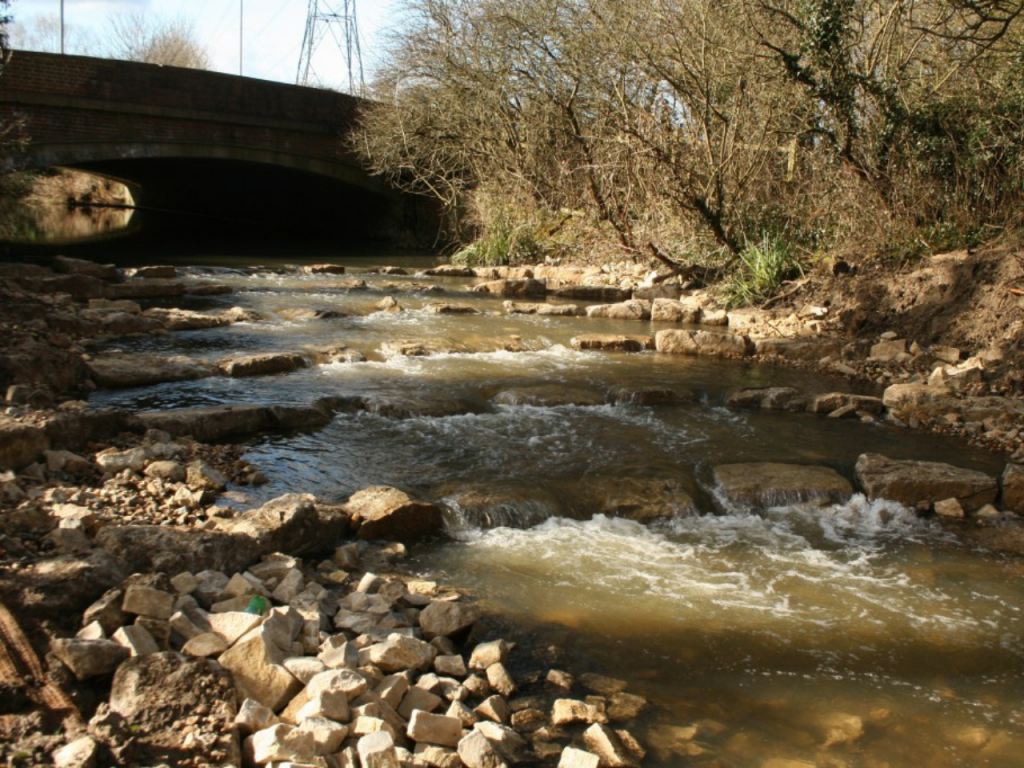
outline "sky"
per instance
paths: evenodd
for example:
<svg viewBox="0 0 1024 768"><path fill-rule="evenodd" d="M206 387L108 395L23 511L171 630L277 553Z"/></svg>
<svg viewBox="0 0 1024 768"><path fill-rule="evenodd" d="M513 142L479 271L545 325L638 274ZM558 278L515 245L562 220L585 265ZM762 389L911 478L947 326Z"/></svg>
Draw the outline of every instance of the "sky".
<svg viewBox="0 0 1024 768"><path fill-rule="evenodd" d="M324 15L344 15L346 0L63 0L66 42L70 43L76 31L91 35L102 35L105 23L114 15L140 12L158 18L171 19L182 17L194 23L197 37L211 56L213 70L235 74L241 72L246 76L295 83L308 13L312 4ZM394 28L403 0L347 0L354 4L364 71L368 80L380 58L381 44L388 30ZM348 91L348 69L344 55L342 26L338 22L317 24L317 31L323 36L313 55L312 69L319 84ZM17 24L25 24L27 29L40 17L60 18L61 0L12 0L10 10ZM241 58L239 42L240 22L242 35Z"/></svg>

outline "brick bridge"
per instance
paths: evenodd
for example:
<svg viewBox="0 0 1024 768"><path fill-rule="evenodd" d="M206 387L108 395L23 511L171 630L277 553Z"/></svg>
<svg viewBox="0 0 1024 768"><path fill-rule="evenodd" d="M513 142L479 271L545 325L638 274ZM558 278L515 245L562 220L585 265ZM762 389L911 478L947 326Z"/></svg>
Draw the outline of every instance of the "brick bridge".
<svg viewBox="0 0 1024 768"><path fill-rule="evenodd" d="M26 150L0 157L0 172L59 166L79 168L130 182L139 206L161 207L207 214L266 216L270 204L301 202L303 211L321 216L348 210L341 225L362 227L383 210L409 207L378 180L367 175L342 141L356 118L360 99L335 92L204 71L85 57L17 51L0 79L0 119L19 116L25 120L29 143Z"/></svg>

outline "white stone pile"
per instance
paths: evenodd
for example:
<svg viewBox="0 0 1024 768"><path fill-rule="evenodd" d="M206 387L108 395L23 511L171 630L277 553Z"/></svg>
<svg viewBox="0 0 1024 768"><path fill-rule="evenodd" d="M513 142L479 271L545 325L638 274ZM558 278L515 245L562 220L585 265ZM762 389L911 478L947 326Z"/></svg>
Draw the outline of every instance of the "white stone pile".
<svg viewBox="0 0 1024 768"><path fill-rule="evenodd" d="M477 606L429 582L351 572L360 565L360 544L348 543L313 570L304 570L301 560L280 553L267 555L243 573L180 573L173 577L135 575L87 609L78 637L54 640L51 650L80 680L109 675L126 659L169 650L216 661L232 674L239 702L234 724L247 765L376 767L495 768L544 759L575 768L623 768L639 766L646 751L626 727L646 705L645 699L625 692L626 683L592 674L575 679L559 669L529 678L537 693L523 695L508 665L512 643L498 638L459 650L481 615ZM573 699L572 688L579 686L592 694Z"/></svg>

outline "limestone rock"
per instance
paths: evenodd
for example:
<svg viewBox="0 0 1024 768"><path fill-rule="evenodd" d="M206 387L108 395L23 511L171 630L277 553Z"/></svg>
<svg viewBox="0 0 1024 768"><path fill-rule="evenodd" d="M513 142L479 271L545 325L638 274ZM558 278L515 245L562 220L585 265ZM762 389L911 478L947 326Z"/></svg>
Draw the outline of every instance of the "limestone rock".
<svg viewBox="0 0 1024 768"><path fill-rule="evenodd" d="M276 712L286 705L303 686L283 665L286 653L274 640L272 627L265 623L241 638L238 642L219 657L218 662L233 675L239 699L252 698Z"/></svg>
<svg viewBox="0 0 1024 768"><path fill-rule="evenodd" d="M492 744L481 732L475 730L460 740L457 751L459 756L466 768L508 768L508 765Z"/></svg>
<svg viewBox="0 0 1024 768"><path fill-rule="evenodd" d="M124 569L130 572L154 572L179 573L186 570L195 573L207 570L236 572L242 570L260 555L259 543L248 536L215 531L179 530L163 526L107 526L96 535L96 544L109 552Z"/></svg>
<svg viewBox="0 0 1024 768"><path fill-rule="evenodd" d="M584 742L588 751L598 755L602 768L639 768L644 754L638 754L627 746L616 732L604 725L595 722L584 733Z"/></svg>
<svg viewBox="0 0 1024 768"><path fill-rule="evenodd" d="M421 710L417 710L412 713L407 730L407 737L418 743L428 743L441 746L456 747L462 737L462 723L458 718L433 714Z"/></svg>
<svg viewBox="0 0 1024 768"><path fill-rule="evenodd" d="M335 669L325 671L314 676L306 686L306 693L310 699L320 695L332 692L343 692L348 700L352 701L361 695L367 690L368 684L365 678L357 672L347 669Z"/></svg>
<svg viewBox="0 0 1024 768"><path fill-rule="evenodd" d="M143 626L135 624L123 626L114 633L112 639L128 649L132 657L144 656L159 653L159 647L151 634Z"/></svg>
<svg viewBox="0 0 1024 768"><path fill-rule="evenodd" d="M235 518L224 526L224 530L233 534L243 534L257 543L260 553L286 552L295 555L332 550L347 528L349 519L339 509L316 504L316 498L308 494L288 494L272 500L255 510L250 510Z"/></svg>
<svg viewBox="0 0 1024 768"><path fill-rule="evenodd" d="M551 316L576 316L582 314L578 305L574 304L556 304L534 303L526 303L510 301L505 301L503 305L507 314L531 314Z"/></svg>
<svg viewBox="0 0 1024 768"><path fill-rule="evenodd" d="M231 377L244 377L268 375L291 372L308 366L308 360L300 353L268 353L237 358L222 362L220 366L224 373Z"/></svg>
<svg viewBox="0 0 1024 768"><path fill-rule="evenodd" d="M175 596L164 591L141 585L129 585L125 591L122 605L122 609L125 613L142 615L160 619L168 619L174 611Z"/></svg>
<svg viewBox="0 0 1024 768"><path fill-rule="evenodd" d="M963 508L958 500L954 498L937 501L934 504L934 510L935 514L941 517L955 519L961 519L965 517L965 513Z"/></svg>
<svg viewBox="0 0 1024 768"><path fill-rule="evenodd" d="M641 352L655 347L653 337L646 335L600 334L585 334L571 338L571 344L574 349L583 350L628 352Z"/></svg>
<svg viewBox="0 0 1024 768"><path fill-rule="evenodd" d="M561 754L557 768L598 768L600 760L598 756L589 752L571 747L565 747Z"/></svg>
<svg viewBox="0 0 1024 768"><path fill-rule="evenodd" d="M699 330L670 329L658 331L655 337L655 344L658 352L669 354L709 356L747 356L753 352L753 345L747 337L734 334Z"/></svg>
<svg viewBox="0 0 1024 768"><path fill-rule="evenodd" d="M631 298L631 291L613 286L603 285L595 285L578 284L559 287L554 292L554 296L572 301L608 303L615 303L627 301Z"/></svg>
<svg viewBox="0 0 1024 768"><path fill-rule="evenodd" d="M470 668L476 670L485 670L493 664L506 662L511 648L510 644L502 639L478 644L472 651L469 663Z"/></svg>
<svg viewBox="0 0 1024 768"><path fill-rule="evenodd" d="M135 417L137 424L143 429L159 429L176 437L188 435L201 442L214 442L226 439L281 429L314 428L325 425L330 419L330 415L326 412L313 407L284 407L253 405L217 405L144 412Z"/></svg>
<svg viewBox="0 0 1024 768"><path fill-rule="evenodd" d="M642 300L631 299L626 301L613 304L593 305L586 309L587 317L627 320L651 320L651 302Z"/></svg>
<svg viewBox="0 0 1024 768"><path fill-rule="evenodd" d="M115 641L103 639L91 640L75 638L56 638L51 643L51 650L75 675L78 680L84 680L99 676L112 674L122 662L130 657L129 649Z"/></svg>
<svg viewBox="0 0 1024 768"><path fill-rule="evenodd" d="M168 382L188 381L209 377L214 371L204 363L182 356L104 354L95 356L87 362L88 369L94 381L101 386L110 389L139 387Z"/></svg>
<svg viewBox="0 0 1024 768"><path fill-rule="evenodd" d="M544 296L547 289L546 283L540 280L525 278L527 279L506 279L491 281L479 284L474 287L473 291L512 297L529 297Z"/></svg>
<svg viewBox="0 0 1024 768"><path fill-rule="evenodd" d="M726 403L729 407L738 408L755 408L767 410L778 410L800 412L807 409L808 399L806 395L791 387L767 387L763 388L746 389L732 392L727 395Z"/></svg>
<svg viewBox="0 0 1024 768"><path fill-rule="evenodd" d="M799 465L764 462L759 463L720 465L714 468L715 483L725 499L732 504L762 507L799 503L827 504L845 501L852 495L853 490L850 482L830 468L812 465Z"/></svg>
<svg viewBox="0 0 1024 768"><path fill-rule="evenodd" d="M314 754L318 756L326 756L338 752L349 732L348 726L323 717L305 717L299 721L299 730L312 734Z"/></svg>
<svg viewBox="0 0 1024 768"><path fill-rule="evenodd" d="M495 690L503 696L510 697L516 692L517 688L515 683L508 671L502 663L498 662L487 667L486 674L489 685Z"/></svg>
<svg viewBox="0 0 1024 768"><path fill-rule="evenodd" d="M1024 512L1024 465L1008 463L1000 479L1002 505L1007 510L1019 514Z"/></svg>
<svg viewBox="0 0 1024 768"><path fill-rule="evenodd" d="M350 497L344 508L353 520L360 523L358 535L362 539L381 539L395 541L409 541L438 534L443 528L442 508L430 502L415 500L403 491L387 486L372 486L358 492Z"/></svg>
<svg viewBox="0 0 1024 768"><path fill-rule="evenodd" d="M602 709L590 703L574 699L556 699L552 704L551 721L552 725L561 726L576 723L583 723L588 724L608 722L608 717Z"/></svg>
<svg viewBox="0 0 1024 768"><path fill-rule="evenodd" d="M224 637L214 632L209 632L196 635L188 640L181 649L183 654L200 657L205 657L216 656L224 652L229 646Z"/></svg>
<svg viewBox="0 0 1024 768"><path fill-rule="evenodd" d="M480 612L477 606L468 603L445 601L434 601L421 611L419 617L419 623L425 638L429 640L439 636L450 637L470 628L480 618Z"/></svg>
<svg viewBox="0 0 1024 768"><path fill-rule="evenodd" d="M299 763L308 763L313 760L315 752L313 733L287 724L280 723L256 732L252 735L253 761L260 765L273 762L288 761Z"/></svg>
<svg viewBox="0 0 1024 768"><path fill-rule="evenodd" d="M896 460L877 454L863 454L858 458L855 470L858 481L868 498L884 498L912 507L928 509L937 501L953 498L957 500L965 511L971 512L995 501L998 489L996 479L982 472L959 468L946 463L905 460Z"/></svg>
<svg viewBox="0 0 1024 768"><path fill-rule="evenodd" d="M369 646L368 650L370 661L387 674L407 669L425 669L431 665L437 653L437 649L428 643L411 637L393 633L383 642Z"/></svg>
<svg viewBox="0 0 1024 768"><path fill-rule="evenodd" d="M55 768L96 768L99 751L99 747L95 740L89 736L82 736L54 751L51 757Z"/></svg>
<svg viewBox="0 0 1024 768"><path fill-rule="evenodd" d="M385 731L379 731L362 736L359 740L357 746L361 768L399 768L399 761L393 738Z"/></svg>

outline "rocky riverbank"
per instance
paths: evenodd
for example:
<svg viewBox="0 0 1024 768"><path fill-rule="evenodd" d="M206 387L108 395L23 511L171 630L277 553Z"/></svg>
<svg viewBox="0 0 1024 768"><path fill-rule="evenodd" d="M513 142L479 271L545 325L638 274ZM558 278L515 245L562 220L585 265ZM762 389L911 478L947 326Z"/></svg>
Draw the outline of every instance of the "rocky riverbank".
<svg viewBox="0 0 1024 768"><path fill-rule="evenodd" d="M239 513L230 490L267 481L228 441L264 431L321 428L339 411L366 410L401 418L410 413L458 413L459 403L391 403L369 397L327 398L301 406L240 405L133 413L93 409L80 399L98 387L136 386L200 377L280 375L322 362L365 360L365 350L338 347L228 356L215 362L96 352L95 340L260 321L249 311L197 312L165 306L181 296L229 293L214 279L184 279L172 267L128 270L59 258L51 266L2 265L0 380L5 386L7 411L0 419L2 594L8 613L0 618L5 654L5 757L17 764L281 764L495 768L527 761L620 768L640 764L647 750L661 759L702 754L701 726L665 718L615 680L575 673L543 659L520 657L473 601L442 585L413 580L400 571L406 543L443 532L445 509L387 486L363 489L338 507L297 494ZM813 395L795 388L740 390L729 395L728 407L775 409L952 432L1010 456L1001 478L933 462L901 462L870 453L860 457L853 482L826 467L780 464L723 464L714 468L714 486L725 504L830 503L860 492L936 515L960 532L1009 551L1024 552L1015 514L1024 512L1024 483L1019 465L1024 415L1007 362L1012 343L955 347L944 338L911 338L898 323L851 338L849 314L833 302L727 312L709 291L695 290L632 264L601 268L539 267L470 271L445 266L419 275L424 291L433 277L473 277L465 289L501 296L503 312L557 314L636 321L637 334L577 334L572 345L581 350L751 357L835 373L837 392ZM520 339L492 339L454 347L443 340L411 337L389 341L375 353L388 356L524 349ZM860 739L865 724L855 714L823 712L822 751ZM687 403L693 393L640 388L607 392L610 403ZM496 402L575 403L580 393L510 389L495 395ZM647 518L651 489L639 486L610 512ZM336 264L304 268L360 291L366 285ZM472 311L456 302L436 302L429 311L448 314ZM402 312L398 286L377 311ZM691 507L677 488L672 508Z"/></svg>

